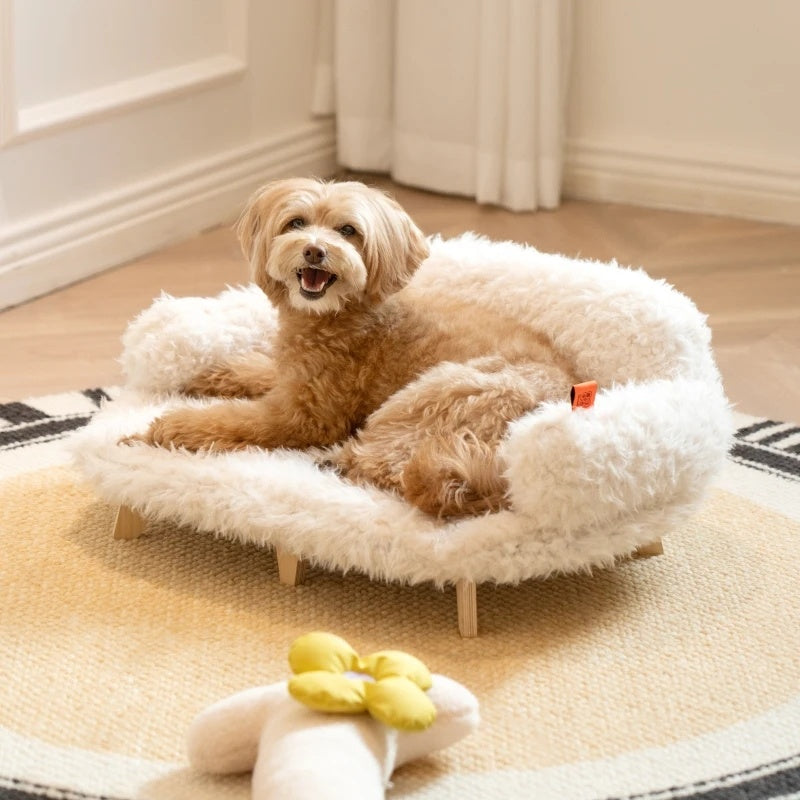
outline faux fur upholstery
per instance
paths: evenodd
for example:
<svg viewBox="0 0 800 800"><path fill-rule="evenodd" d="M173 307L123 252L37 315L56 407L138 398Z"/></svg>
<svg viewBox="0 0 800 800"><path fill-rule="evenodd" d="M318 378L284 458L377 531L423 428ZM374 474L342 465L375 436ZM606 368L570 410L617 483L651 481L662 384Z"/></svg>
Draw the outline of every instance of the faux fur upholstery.
<svg viewBox="0 0 800 800"><path fill-rule="evenodd" d="M268 349L276 313L257 287L231 289L212 299L161 297L132 323L125 335L122 362L127 378L127 392L101 412L75 441L75 458L104 499L227 537L281 548L329 568L360 571L379 579L443 584L461 580L508 582L607 564L679 526L696 508L725 457L732 436L729 408L711 352L709 328L691 301L664 282L651 279L642 271L544 253L513 243L495 243L469 234L450 240L433 239L430 256L411 281L413 289L448 302L474 304L482 318L511 318L545 336L573 363L581 380L597 380L601 388L593 408L572 411L568 400L546 404L512 423L502 447L514 510L448 523L437 522L390 493L352 485L314 465L314 453L298 451L195 453L117 444L120 437L140 430L167 406L190 402L174 396L174 388L216 360L247 349Z"/></svg>

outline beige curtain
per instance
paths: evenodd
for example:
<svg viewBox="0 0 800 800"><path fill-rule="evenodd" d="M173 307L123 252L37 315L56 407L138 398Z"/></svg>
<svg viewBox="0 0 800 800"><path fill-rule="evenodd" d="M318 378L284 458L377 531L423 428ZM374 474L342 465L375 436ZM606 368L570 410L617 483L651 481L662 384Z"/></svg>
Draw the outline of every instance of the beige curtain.
<svg viewBox="0 0 800 800"><path fill-rule="evenodd" d="M562 152L571 19L571 0L321 0L314 106L316 113L336 113L339 162L348 169L390 172L399 182L443 192L461 194L516 210L556 207L559 203L563 160Z"/></svg>

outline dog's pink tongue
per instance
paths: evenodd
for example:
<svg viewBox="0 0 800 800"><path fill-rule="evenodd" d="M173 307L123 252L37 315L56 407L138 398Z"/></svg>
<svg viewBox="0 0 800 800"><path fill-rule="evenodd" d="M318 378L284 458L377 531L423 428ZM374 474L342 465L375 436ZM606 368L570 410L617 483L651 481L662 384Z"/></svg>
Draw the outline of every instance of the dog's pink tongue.
<svg viewBox="0 0 800 800"><path fill-rule="evenodd" d="M325 285L329 277L328 271L312 268L303 268L301 275L303 288L309 291L319 292Z"/></svg>

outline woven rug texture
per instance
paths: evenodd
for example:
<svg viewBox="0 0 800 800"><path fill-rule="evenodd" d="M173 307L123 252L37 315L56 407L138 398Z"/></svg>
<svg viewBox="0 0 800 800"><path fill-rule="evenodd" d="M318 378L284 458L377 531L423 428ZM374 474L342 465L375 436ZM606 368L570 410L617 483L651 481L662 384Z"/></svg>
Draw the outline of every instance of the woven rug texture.
<svg viewBox="0 0 800 800"><path fill-rule="evenodd" d="M114 388L68 393L0 406L0 675L0 800L29 800L34 797L199 800L249 797L249 777L211 778L194 773L185 762L184 737L193 716L205 706L241 689L287 678L287 649L295 637L312 630L328 630L344 637L362 652L394 647L416 654L432 669L464 683L481 701L480 730L451 748L398 769L387 797L426 800L497 798L591 799L692 797L710 800L800 797L800 427L737 415L738 434L727 465L697 516L664 539L664 556L619 564L615 569L506 586L482 585L478 591L480 638L464 641L457 634L454 590L372 583L357 574L330 574L312 568L305 583L295 589L279 584L274 554L159 522L136 541L114 541L111 534L115 510L99 500L71 467L64 441L116 394Z"/></svg>

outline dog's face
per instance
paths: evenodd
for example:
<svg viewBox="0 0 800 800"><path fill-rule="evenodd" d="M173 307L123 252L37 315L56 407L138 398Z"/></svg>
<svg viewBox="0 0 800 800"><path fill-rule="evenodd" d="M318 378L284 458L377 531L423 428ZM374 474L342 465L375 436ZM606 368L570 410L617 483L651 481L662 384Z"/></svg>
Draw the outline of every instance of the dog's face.
<svg viewBox="0 0 800 800"><path fill-rule="evenodd" d="M250 263L253 279L276 305L314 313L337 312L349 304L376 304L404 285L428 253L427 243L421 232L397 203L380 192L357 182L327 183L309 179L289 179L274 182L260 189L244 212L237 229L244 252Z"/></svg>

